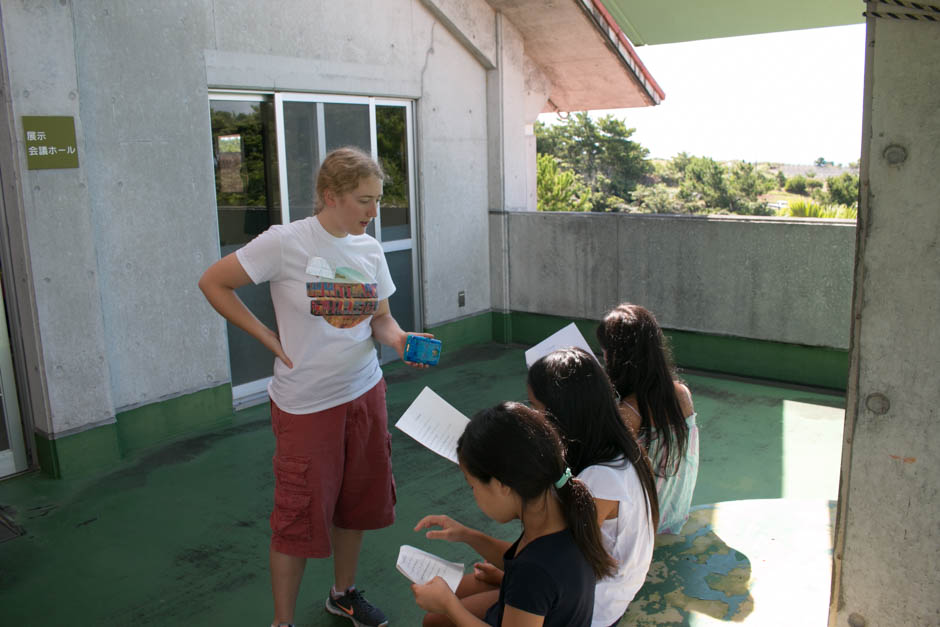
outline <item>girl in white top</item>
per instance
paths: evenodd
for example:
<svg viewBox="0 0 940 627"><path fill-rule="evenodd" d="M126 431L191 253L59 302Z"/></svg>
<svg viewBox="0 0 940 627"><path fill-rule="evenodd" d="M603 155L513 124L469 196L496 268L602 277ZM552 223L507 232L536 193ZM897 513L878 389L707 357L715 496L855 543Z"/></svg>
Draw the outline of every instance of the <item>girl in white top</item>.
<svg viewBox="0 0 940 627"><path fill-rule="evenodd" d="M658 506L652 470L648 459L620 417L610 381L595 358L577 347L555 351L534 363L528 372L527 389L531 406L543 411L558 428L567 446L566 459L573 472L587 485L594 498L604 547L618 563L617 573L596 583L592 626L603 627L616 624L626 611L628 605L643 584L651 562L658 515Z"/></svg>
<svg viewBox="0 0 940 627"><path fill-rule="evenodd" d="M660 508L659 533L679 533L688 517L697 477L699 453L699 437L696 416L688 388L677 379L666 340L653 314L641 306L623 303L606 314L597 330L597 338L603 350L606 370L620 398L622 415L648 453L655 475Z"/></svg>

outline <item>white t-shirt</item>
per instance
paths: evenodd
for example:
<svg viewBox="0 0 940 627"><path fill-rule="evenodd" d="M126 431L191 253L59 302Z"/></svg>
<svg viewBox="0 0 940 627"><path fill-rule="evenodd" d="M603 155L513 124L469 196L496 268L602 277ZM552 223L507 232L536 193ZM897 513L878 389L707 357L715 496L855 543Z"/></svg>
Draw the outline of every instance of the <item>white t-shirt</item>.
<svg viewBox="0 0 940 627"><path fill-rule="evenodd" d="M290 413L303 414L325 410L357 398L373 387L382 377L372 339L371 320L378 303L394 293L395 288L380 244L369 235L350 235L338 238L327 232L315 216L283 225L275 225L235 252L237 258L255 285L269 280L281 344L293 367L289 368L279 359L275 359L273 379L267 388L271 398L280 408Z"/></svg>
<svg viewBox="0 0 940 627"><path fill-rule="evenodd" d="M644 583L652 558L655 536L647 499L635 468L631 463L621 460L602 465L595 465L584 469L578 476L588 487L594 498L619 502L618 517L602 522L601 533L604 547L618 563L617 573L609 578L599 580L596 585L592 626L609 626L621 616Z"/></svg>

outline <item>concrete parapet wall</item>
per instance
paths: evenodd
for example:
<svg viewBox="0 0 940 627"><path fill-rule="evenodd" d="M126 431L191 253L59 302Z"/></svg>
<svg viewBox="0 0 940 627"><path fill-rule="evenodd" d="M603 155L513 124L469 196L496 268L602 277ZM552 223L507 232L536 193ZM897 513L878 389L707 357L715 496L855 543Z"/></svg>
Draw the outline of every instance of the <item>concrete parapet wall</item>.
<svg viewBox="0 0 940 627"><path fill-rule="evenodd" d="M717 216L681 216L520 212L508 214L509 288L511 310L597 320L610 308L623 300L643 305L655 313L663 328L838 349L848 348L856 225L850 221Z"/></svg>

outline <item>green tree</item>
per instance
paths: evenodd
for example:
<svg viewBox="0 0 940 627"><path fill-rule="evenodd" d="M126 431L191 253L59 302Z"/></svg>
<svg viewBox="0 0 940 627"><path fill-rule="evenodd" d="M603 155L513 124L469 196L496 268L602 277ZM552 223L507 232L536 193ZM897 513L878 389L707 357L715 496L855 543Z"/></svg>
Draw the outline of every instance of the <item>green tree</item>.
<svg viewBox="0 0 940 627"><path fill-rule="evenodd" d="M669 163L669 168L674 174L674 176L678 184L685 175L687 169L692 161L693 157L685 152L681 152L671 159Z"/></svg>
<svg viewBox="0 0 940 627"><path fill-rule="evenodd" d="M653 161L653 172L651 177L653 184L660 183L670 187L674 187L678 185L678 179L674 170L671 165L671 161Z"/></svg>
<svg viewBox="0 0 940 627"><path fill-rule="evenodd" d="M746 201L756 201L760 195L774 189L775 181L759 170L752 164L745 162L737 162L732 167L729 174L729 182L732 194Z"/></svg>
<svg viewBox="0 0 940 627"><path fill-rule="evenodd" d="M240 174L242 181L242 191L236 192L222 191L222 177L216 175L216 193L219 206L246 206L265 207L267 203L265 183L264 140L262 122L258 106L254 105L250 114L217 110L211 111L211 123L213 136L237 137L237 151L241 153ZM225 151L216 140L214 147L216 166L218 170L220 153Z"/></svg>
<svg viewBox="0 0 940 627"><path fill-rule="evenodd" d="M785 187L787 180L786 176L782 170L778 170L776 176L777 184L778 188L782 189Z"/></svg>
<svg viewBox="0 0 940 627"><path fill-rule="evenodd" d="M537 154L537 210L542 211L591 211L593 207L591 190L574 171L562 168L556 158L549 154Z"/></svg>
<svg viewBox="0 0 940 627"><path fill-rule="evenodd" d="M627 198L636 185L653 172L653 165L648 159L648 150L630 139L635 130L627 127L625 123L610 115L594 120L585 112L573 113L561 123L550 125L536 122L535 129L538 153L551 155L557 158L564 167L577 173L594 194L595 210L610 209Z"/></svg>
<svg viewBox="0 0 940 627"><path fill-rule="evenodd" d="M675 213L682 210L682 205L668 189L665 184L660 183L650 186L639 184L631 193L631 197L633 201L643 212L654 213Z"/></svg>
<svg viewBox="0 0 940 627"><path fill-rule="evenodd" d="M386 176L383 186L383 195L382 204L391 207L408 207L407 152L404 111L397 107L375 107L376 121L376 137L377 149L381 164Z"/></svg>
<svg viewBox="0 0 940 627"><path fill-rule="evenodd" d="M859 179L858 175L850 173L844 173L837 177L830 177L826 179L826 185L829 204L845 205L849 207L858 206L859 190Z"/></svg>
<svg viewBox="0 0 940 627"><path fill-rule="evenodd" d="M704 157L690 157L687 163L683 165L684 171L682 179L680 183L678 195L680 199L685 202L690 210L694 210L697 204L699 208L722 209L729 209L732 204L732 197L725 174L724 166L710 158Z"/></svg>
<svg viewBox="0 0 940 627"><path fill-rule="evenodd" d="M793 194L806 195L807 193L807 180L805 176L801 175L797 175L787 179L785 187L785 191Z"/></svg>

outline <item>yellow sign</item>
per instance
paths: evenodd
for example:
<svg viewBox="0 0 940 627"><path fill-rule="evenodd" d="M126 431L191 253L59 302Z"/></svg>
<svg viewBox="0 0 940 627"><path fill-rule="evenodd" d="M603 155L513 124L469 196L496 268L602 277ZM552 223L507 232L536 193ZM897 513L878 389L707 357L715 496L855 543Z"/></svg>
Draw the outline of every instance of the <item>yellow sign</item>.
<svg viewBox="0 0 940 627"><path fill-rule="evenodd" d="M24 132L27 155L27 165L29 170L42 169L79 168L74 121L74 116L21 116Z"/></svg>

